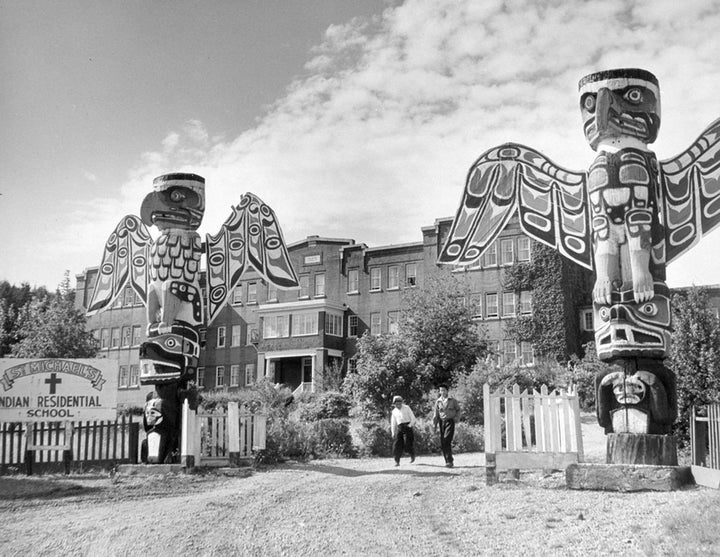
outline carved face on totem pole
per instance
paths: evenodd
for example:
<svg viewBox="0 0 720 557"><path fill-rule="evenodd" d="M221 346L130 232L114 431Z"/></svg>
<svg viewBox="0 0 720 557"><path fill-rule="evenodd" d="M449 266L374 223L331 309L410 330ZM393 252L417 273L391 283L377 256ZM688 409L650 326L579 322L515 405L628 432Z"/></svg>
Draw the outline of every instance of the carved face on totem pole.
<svg viewBox="0 0 720 557"><path fill-rule="evenodd" d="M579 81L580 105L586 139L598 156L587 171L573 171L559 166L538 151L518 143L507 143L488 150L474 163L468 174L461 202L438 260L440 264L471 265L479 259L515 215L524 234L559 251L563 256L597 273L593 294L595 341L600 359L623 364L626 377L622 384L637 394L611 399L625 409L641 403L653 389L646 388L641 398L639 387L649 375L635 376L641 358L644 362L642 371L665 377L669 372L661 365L670 343L670 309L668 289L665 283L665 265L686 251L720 223L720 120L715 120L685 152L661 162L647 146L657 138L660 122L660 95L657 77L644 69L612 69L590 74ZM674 381L662 381L669 392L664 403L668 409L675 403ZM661 412L651 412L647 429L654 429L653 421Z"/></svg>

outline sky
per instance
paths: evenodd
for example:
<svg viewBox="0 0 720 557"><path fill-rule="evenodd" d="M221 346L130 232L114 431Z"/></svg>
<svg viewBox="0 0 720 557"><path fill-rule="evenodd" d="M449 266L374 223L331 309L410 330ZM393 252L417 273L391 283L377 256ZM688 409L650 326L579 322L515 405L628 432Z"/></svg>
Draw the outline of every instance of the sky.
<svg viewBox="0 0 720 557"><path fill-rule="evenodd" d="M516 141L540 150L557 164L573 170L586 170L595 155L584 139L577 92L578 80L590 72L620 67L640 67L655 73L660 83L662 110L659 138L651 147L662 161L683 152L720 113L720 2L716 0L482 0L220 0L214 1L0 0L0 280L56 288L67 269L72 277L101 261L105 241L123 216L137 213L156 176L170 172L194 172L206 178L206 211L200 234L215 234L245 191L254 192L275 210L288 244L313 236L349 238L372 247L422 241L421 228L456 213L468 169L483 152L505 141ZM720 283L720 230L715 230L667 268L670 287Z"/></svg>

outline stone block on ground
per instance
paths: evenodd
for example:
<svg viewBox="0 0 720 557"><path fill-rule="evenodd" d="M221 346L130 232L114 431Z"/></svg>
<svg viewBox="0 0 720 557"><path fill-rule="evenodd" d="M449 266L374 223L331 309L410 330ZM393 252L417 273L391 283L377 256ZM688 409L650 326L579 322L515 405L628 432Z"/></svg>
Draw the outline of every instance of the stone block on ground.
<svg viewBox="0 0 720 557"><path fill-rule="evenodd" d="M568 488L582 490L598 490L623 492L642 491L669 491L676 490L693 483L690 467L680 466L637 465L623 464L582 464L571 464L566 470L566 484Z"/></svg>

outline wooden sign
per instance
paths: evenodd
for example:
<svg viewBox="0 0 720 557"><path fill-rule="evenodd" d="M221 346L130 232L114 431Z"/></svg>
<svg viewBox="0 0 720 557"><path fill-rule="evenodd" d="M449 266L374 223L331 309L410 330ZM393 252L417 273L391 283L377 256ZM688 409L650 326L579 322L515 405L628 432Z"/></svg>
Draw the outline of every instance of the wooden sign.
<svg viewBox="0 0 720 557"><path fill-rule="evenodd" d="M103 359L22 359L2 358L0 362L0 422L30 422L92 420L112 420L116 419L117 399L118 361Z"/></svg>

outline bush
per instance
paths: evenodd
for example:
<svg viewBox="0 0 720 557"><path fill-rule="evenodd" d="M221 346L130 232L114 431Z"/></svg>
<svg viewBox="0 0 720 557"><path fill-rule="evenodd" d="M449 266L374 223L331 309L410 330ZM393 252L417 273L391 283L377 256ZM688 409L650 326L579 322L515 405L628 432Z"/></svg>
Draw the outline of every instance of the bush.
<svg viewBox="0 0 720 557"><path fill-rule="evenodd" d="M453 447L454 452L461 453L476 452L480 452L484 451L484 430L481 426L469 424L465 422L458 422L456 425Z"/></svg>
<svg viewBox="0 0 720 557"><path fill-rule="evenodd" d="M352 437L350 433L349 421L344 419L328 418L319 420L311 424L310 434L310 439L312 446L312 455L316 458L356 457L357 452L352 442Z"/></svg>
<svg viewBox="0 0 720 557"><path fill-rule="evenodd" d="M306 421L314 421L333 418L338 419L348 417L351 406L351 401L349 397L342 393L332 391L328 391L313 396L308 399L301 399L297 401L298 411L298 419Z"/></svg>
<svg viewBox="0 0 720 557"><path fill-rule="evenodd" d="M392 456L392 439L388 424L384 422L369 421L359 423L359 426L354 430L359 443L359 455L363 457L377 456L378 457L388 457Z"/></svg>

